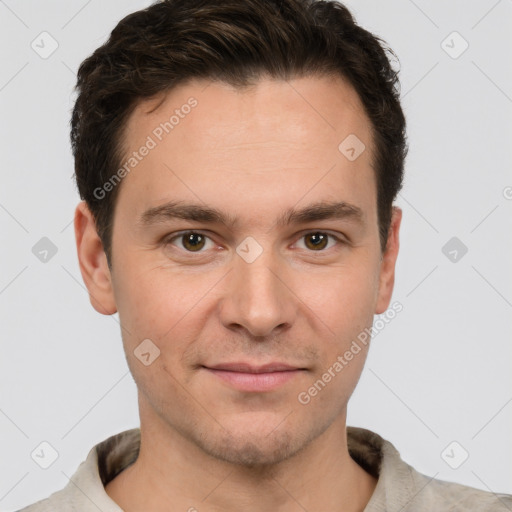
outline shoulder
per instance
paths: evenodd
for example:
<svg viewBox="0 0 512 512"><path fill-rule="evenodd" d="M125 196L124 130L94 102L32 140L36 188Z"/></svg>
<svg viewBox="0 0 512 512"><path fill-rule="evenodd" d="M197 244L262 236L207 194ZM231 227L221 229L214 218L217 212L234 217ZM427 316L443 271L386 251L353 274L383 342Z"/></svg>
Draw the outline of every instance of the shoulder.
<svg viewBox="0 0 512 512"><path fill-rule="evenodd" d="M431 477L419 472L400 458L395 448L386 443L383 449L388 454L387 468L396 479L394 482L388 480L389 486L390 501L398 503L403 507L402 512L429 512L433 510L440 512L468 512L472 511L487 512L512 512L512 495L483 490L457 483ZM403 490L407 490L404 496Z"/></svg>
<svg viewBox="0 0 512 512"><path fill-rule="evenodd" d="M72 498L63 494L63 489L52 494L51 496L36 502L16 512L48 512L52 511L54 512L59 510L76 511L75 504Z"/></svg>
<svg viewBox="0 0 512 512"><path fill-rule="evenodd" d="M471 511L488 512L506 512L512 510L512 495L487 491L456 483L437 479L424 475L411 468L411 478L414 483L414 488L417 494L411 497L411 503L408 509L418 511L436 510L446 512L467 512Z"/></svg>
<svg viewBox="0 0 512 512"><path fill-rule="evenodd" d="M372 431L357 427L347 427L349 450L352 458L368 472L378 478L377 486L364 512L383 512L387 511L416 512L467 512L471 511L486 512L512 512L512 495L487 491L439 479L422 474L402 459L399 452L393 444Z"/></svg>
<svg viewBox="0 0 512 512"><path fill-rule="evenodd" d="M16 512L55 512L59 511L74 512L96 512L100 510L104 512L122 512L115 502L111 500L103 486L137 457L140 441L140 430L136 428L113 435L94 446L89 452L86 458L79 466L65 487L47 497Z"/></svg>

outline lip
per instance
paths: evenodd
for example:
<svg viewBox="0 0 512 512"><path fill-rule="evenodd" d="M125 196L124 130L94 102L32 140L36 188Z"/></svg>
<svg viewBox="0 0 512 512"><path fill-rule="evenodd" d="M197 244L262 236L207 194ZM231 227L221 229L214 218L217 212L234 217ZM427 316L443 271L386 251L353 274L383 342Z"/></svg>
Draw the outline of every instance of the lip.
<svg viewBox="0 0 512 512"><path fill-rule="evenodd" d="M224 363L209 367L203 366L205 370L238 390L246 392L263 392L273 390L283 385L303 373L307 369L295 367L284 363L275 362L263 365L257 366L242 362L236 362L232 363Z"/></svg>
<svg viewBox="0 0 512 512"><path fill-rule="evenodd" d="M262 365L259 366L244 362L231 362L229 363L222 363L215 365L204 367L214 370L221 370L254 374L267 373L305 369L293 366L280 362L273 362Z"/></svg>

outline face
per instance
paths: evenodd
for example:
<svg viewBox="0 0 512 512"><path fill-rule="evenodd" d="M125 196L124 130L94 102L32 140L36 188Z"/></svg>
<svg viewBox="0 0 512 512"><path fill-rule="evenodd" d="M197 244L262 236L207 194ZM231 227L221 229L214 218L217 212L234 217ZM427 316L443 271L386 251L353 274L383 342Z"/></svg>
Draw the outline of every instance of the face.
<svg viewBox="0 0 512 512"><path fill-rule="evenodd" d="M367 351L367 344L339 369L338 364L360 332L372 325L373 315L387 310L392 292L401 211L395 209L387 251L380 252L371 127L355 91L339 78L308 77L285 82L264 79L245 91L214 82L188 82L162 97L140 103L129 119L124 136L126 169L115 210L112 245L113 269L109 270L90 215L83 202L77 207L75 225L81 270L95 308L104 315L118 311L127 361L139 390L141 425L159 422L213 457L238 464L257 465L277 463L300 451L334 424L345 419L347 402L361 374ZM287 365L289 371L263 371L262 365ZM236 373L242 363L261 374ZM340 145L350 135L348 148ZM321 379L316 391L307 392Z"/></svg>

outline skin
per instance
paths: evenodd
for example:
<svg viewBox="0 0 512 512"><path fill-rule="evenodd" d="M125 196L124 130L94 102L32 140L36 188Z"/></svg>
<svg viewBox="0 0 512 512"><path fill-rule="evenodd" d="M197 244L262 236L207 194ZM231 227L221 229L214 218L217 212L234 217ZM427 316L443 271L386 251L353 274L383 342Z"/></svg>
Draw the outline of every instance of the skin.
<svg viewBox="0 0 512 512"><path fill-rule="evenodd" d="M80 267L94 309L108 316L118 311L127 361L138 388L141 436L139 459L106 485L106 493L127 512L146 510L251 511L363 511L378 482L351 459L347 448L346 425L347 403L361 375L367 353L367 346L306 405L299 403L298 394L309 389L349 347L363 329L372 325L373 316L387 310L392 294L402 212L395 206L386 249L382 251L379 242L376 187L370 124L354 88L340 78L311 76L286 82L262 78L255 86L242 90L218 82L190 81L162 96L141 102L129 118L124 135L126 155L140 147L152 131L193 95L199 104L123 179L114 218L111 272L90 212L83 201L75 209L75 229ZM278 360L305 369L273 391L241 392L200 366L230 361L249 361L258 365ZM173 199L213 206L239 219L237 228L179 219L144 228L136 223L143 210ZM319 201L345 201L363 210L362 224L349 219L330 219L278 228L275 220L286 208L301 207ZM367 149L352 163L337 148L350 133L364 142ZM247 236L253 237L264 250L256 260L248 264L235 250ZM150 338L161 354L147 367L133 353L142 340ZM162 237L186 230L196 230L207 237L197 252L181 236L164 245ZM333 239L316 249L310 234L318 231L340 237L344 245Z"/></svg>

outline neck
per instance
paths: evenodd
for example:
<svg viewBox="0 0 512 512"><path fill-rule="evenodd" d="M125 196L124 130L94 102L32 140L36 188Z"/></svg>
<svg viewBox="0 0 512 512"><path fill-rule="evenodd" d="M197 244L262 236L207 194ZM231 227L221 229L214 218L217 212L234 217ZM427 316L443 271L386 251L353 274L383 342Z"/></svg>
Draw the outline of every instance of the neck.
<svg viewBox="0 0 512 512"><path fill-rule="evenodd" d="M106 493L126 512L133 512L137 510L207 512L228 511L265 512L269 510L284 512L300 510L329 510L343 512L363 511L375 488L377 480L361 468L350 456L347 445L346 428L346 413L339 417L319 436L298 453L286 460L271 466L248 467L234 464L212 457L178 432L164 423L158 415L141 414L141 443L138 459L106 485Z"/></svg>

